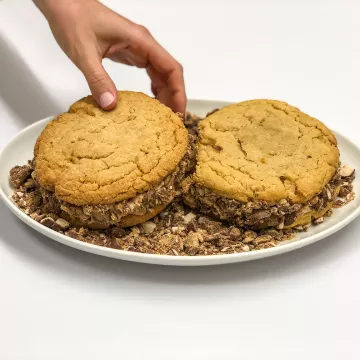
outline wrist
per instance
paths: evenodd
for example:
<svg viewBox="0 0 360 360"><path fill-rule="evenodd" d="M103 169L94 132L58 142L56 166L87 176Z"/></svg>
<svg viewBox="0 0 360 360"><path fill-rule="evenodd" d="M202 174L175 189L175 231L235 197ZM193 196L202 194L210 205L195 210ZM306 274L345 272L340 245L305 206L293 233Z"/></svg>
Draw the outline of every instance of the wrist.
<svg viewBox="0 0 360 360"><path fill-rule="evenodd" d="M96 1L98 0L32 0L35 4L47 19L48 21L53 18L57 16L57 14L61 13L65 11L69 11L71 8L82 5L82 4Z"/></svg>

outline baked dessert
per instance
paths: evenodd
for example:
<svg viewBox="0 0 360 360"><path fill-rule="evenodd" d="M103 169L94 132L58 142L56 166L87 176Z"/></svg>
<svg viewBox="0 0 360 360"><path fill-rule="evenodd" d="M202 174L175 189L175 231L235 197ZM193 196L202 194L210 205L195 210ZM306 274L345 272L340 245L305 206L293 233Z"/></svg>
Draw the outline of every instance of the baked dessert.
<svg viewBox="0 0 360 360"><path fill-rule="evenodd" d="M225 107L211 114L199 124L199 136L196 171L183 182L184 202L189 206L202 212L246 228L257 230L271 227L281 229L307 225L323 217L331 208L338 195L341 182L339 152L336 139L330 130L318 120L283 102L268 100L252 100Z"/></svg>
<svg viewBox="0 0 360 360"><path fill-rule="evenodd" d="M148 220L160 212L173 200L188 169L190 161L188 134L179 116L156 100L141 93L124 91L118 93L118 103L116 108L109 112L103 111L90 95L72 105L67 113L62 114L48 124L36 142L34 153L34 172L33 177L41 192L43 201L51 212L59 214L70 223L95 228L105 228L115 224L122 227L130 226Z"/></svg>
<svg viewBox="0 0 360 360"><path fill-rule="evenodd" d="M163 211L150 220L140 224L125 228L114 225L104 229L92 229L71 224L60 215L53 213L54 207L49 201L43 201L43 192L33 179L34 173L34 162L30 161L27 165L15 166L10 172L10 180L14 188L12 200L23 212L42 225L60 233L80 241L100 246L135 252L166 255L181 256L233 254L270 248L276 246L296 237L297 232L307 231L309 224L303 226L299 225L288 229L276 229L272 228L253 231L244 229L240 226L231 226L225 221L219 221L201 213L197 210L191 210L184 204L181 197L176 197L172 203ZM331 207L336 208L344 206L353 200L355 196L353 189L354 169L344 165L339 172L341 184L338 198ZM196 138L198 133L198 125L202 119L195 115L187 113L185 119L185 125L189 133ZM319 224L332 214L330 209L324 216L317 219L313 225Z"/></svg>

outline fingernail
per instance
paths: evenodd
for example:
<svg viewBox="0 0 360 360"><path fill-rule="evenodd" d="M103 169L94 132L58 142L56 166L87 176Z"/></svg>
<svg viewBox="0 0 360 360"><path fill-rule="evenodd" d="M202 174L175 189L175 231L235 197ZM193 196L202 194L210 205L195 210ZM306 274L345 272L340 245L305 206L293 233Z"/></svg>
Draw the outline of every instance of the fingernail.
<svg viewBox="0 0 360 360"><path fill-rule="evenodd" d="M100 104L102 108L106 108L112 104L114 100L114 95L109 92L104 92L100 97Z"/></svg>

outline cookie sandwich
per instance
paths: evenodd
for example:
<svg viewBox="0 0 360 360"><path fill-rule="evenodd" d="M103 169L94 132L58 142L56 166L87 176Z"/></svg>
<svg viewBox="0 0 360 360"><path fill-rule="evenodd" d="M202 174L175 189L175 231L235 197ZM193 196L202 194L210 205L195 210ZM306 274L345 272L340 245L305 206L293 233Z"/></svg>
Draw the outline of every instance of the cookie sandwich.
<svg viewBox="0 0 360 360"><path fill-rule="evenodd" d="M67 113L62 114L48 124L41 134L35 145L33 165L34 169L33 177L41 194L43 206L48 212L57 214L72 224L95 228L106 228L112 225L125 227L146 221L161 212L177 195L190 163L188 134L179 116L156 100L140 93L122 91L118 93L118 104L113 111L103 111L91 96L85 98L72 105Z"/></svg>
<svg viewBox="0 0 360 360"><path fill-rule="evenodd" d="M340 171L340 161L336 138L328 128L318 120L283 102L267 100L252 100L225 107L210 115L199 123L199 139L197 151L197 163L195 172L183 182L184 199L187 205L204 213L249 229L258 230L272 227L280 229L307 226L314 221L319 221L332 207L338 196L342 179L353 177L354 169L344 168Z"/></svg>

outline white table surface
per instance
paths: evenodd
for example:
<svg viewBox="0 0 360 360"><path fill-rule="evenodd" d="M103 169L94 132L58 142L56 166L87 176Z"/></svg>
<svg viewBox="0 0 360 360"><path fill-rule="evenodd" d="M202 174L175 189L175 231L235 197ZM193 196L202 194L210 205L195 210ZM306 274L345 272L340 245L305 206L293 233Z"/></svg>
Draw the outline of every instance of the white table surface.
<svg viewBox="0 0 360 360"><path fill-rule="evenodd" d="M0 358L4 360L17 359L41 360L74 359L207 359L360 359L360 351L358 343L360 315L360 219L330 238L298 251L269 259L229 266L205 268L169 268L128 263L99 257L68 248L36 233L21 223L0 202ZM185 66L188 97L237 101L261 97L283 99L322 119L327 125L359 142L360 24L359 20L360 2L356 0L272 0L173 1L165 0L113 1L105 2L122 14L148 27L159 41ZM0 0L0 149L19 131L34 121L66 109L69 104L89 93L83 77L58 48L43 18L29 0ZM149 83L144 72L108 62L106 66L119 88L149 92Z"/></svg>

